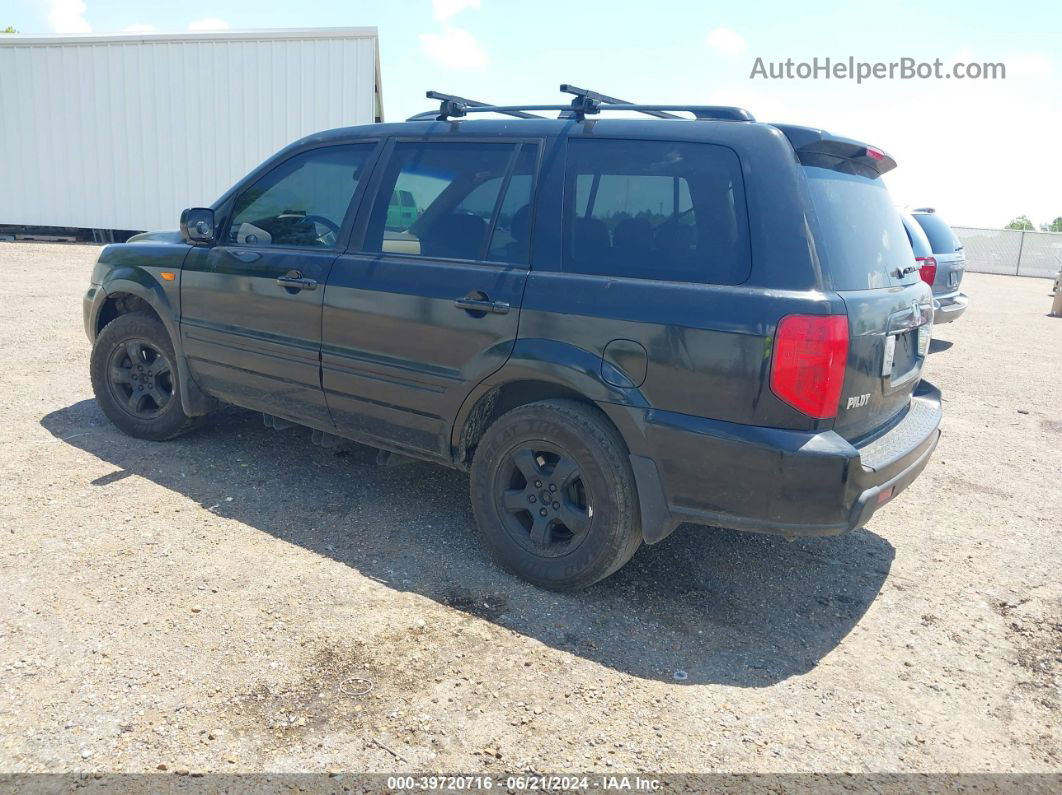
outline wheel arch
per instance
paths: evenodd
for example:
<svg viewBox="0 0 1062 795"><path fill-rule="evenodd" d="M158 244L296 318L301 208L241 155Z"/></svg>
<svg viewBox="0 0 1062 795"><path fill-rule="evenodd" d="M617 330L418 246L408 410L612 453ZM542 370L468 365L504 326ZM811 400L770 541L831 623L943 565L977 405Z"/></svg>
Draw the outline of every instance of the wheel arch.
<svg viewBox="0 0 1062 795"><path fill-rule="evenodd" d="M151 303L136 293L119 290L107 293L99 308L94 325L95 336L99 335L107 325L115 320L119 316L135 312L141 312L150 314L166 325L165 320ZM167 330L173 338L173 335L168 326Z"/></svg>
<svg viewBox="0 0 1062 795"><path fill-rule="evenodd" d="M629 418L628 407L649 407L640 389L616 387L605 382L601 376L601 356L568 344L550 340L519 340L510 358L501 369L482 382L467 396L459 410L451 430L451 453L457 466L466 467L470 464L475 448L486 429L500 415L519 406L548 399L565 398L586 404L598 411L613 425L631 453L638 446L637 439L641 434Z"/></svg>
<svg viewBox="0 0 1062 795"><path fill-rule="evenodd" d="M601 356L555 341L535 341L543 344L521 345L522 339L504 367L473 389L462 405L451 429L451 451L454 463L461 468L469 468L478 442L492 422L504 412L522 405L552 398L568 398L590 406L599 413L615 428L627 450L634 473L640 509L643 538L648 543L655 543L670 534L678 524L668 509L660 474L646 438L645 415L651 407L641 390L635 387L621 388L606 383L601 376Z"/></svg>
<svg viewBox="0 0 1062 795"><path fill-rule="evenodd" d="M154 276L139 268L120 268L100 286L104 294L94 320L95 337L109 323L120 315L138 311L150 313L160 321L168 334L175 353L179 379L179 392L183 410L189 416L202 416L214 408L216 404L214 400L203 393L191 376L183 351L179 330L179 311L166 290Z"/></svg>

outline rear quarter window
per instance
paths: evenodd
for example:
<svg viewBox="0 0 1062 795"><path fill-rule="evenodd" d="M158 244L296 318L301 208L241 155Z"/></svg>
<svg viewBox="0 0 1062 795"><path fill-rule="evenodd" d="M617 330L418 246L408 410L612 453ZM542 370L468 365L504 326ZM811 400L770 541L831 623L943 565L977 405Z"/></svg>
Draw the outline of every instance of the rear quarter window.
<svg viewBox="0 0 1062 795"><path fill-rule="evenodd" d="M833 288L837 290L871 289L910 284L919 278L916 271L901 277L900 273L914 265L911 242L886 187L879 177L863 173L853 173L822 166L804 165L804 169L815 212L816 224L816 248L824 270Z"/></svg>
<svg viewBox="0 0 1062 795"><path fill-rule="evenodd" d="M728 148L712 144L645 140L574 140L569 141L565 187L563 269L568 272L640 279L738 285L749 277L750 261L748 223L740 164L736 154Z"/></svg>

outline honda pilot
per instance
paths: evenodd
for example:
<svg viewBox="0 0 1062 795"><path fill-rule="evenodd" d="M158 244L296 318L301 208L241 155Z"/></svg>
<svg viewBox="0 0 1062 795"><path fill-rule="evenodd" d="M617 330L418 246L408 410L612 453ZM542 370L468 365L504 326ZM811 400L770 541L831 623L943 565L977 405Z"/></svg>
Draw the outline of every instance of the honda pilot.
<svg viewBox="0 0 1062 795"><path fill-rule="evenodd" d="M656 544L685 523L794 536L829 536L862 527L922 472L938 440L942 397L922 376L935 306L881 177L896 162L878 147L807 127L759 123L743 108L632 104L566 85L572 104L494 107L441 94L441 108L406 122L344 128L307 136L278 152L208 207L185 210L179 232L144 233L102 250L83 303L92 383L99 406L117 427L138 439L171 440L223 402L261 412L269 427L306 426L319 444L349 439L381 449L381 459L430 461L470 472L471 509L484 541L499 564L541 587L584 588L623 567L642 543Z"/></svg>

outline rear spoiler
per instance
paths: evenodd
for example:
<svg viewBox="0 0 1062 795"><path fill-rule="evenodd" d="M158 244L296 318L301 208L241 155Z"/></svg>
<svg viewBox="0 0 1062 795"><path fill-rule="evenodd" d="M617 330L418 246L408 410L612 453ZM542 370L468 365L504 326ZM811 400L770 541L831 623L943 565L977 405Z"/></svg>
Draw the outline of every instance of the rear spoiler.
<svg viewBox="0 0 1062 795"><path fill-rule="evenodd" d="M895 168L897 163L890 155L880 149L855 140L832 135L824 130L793 125L775 124L774 126L786 135L803 164L830 167L830 161L844 160L857 168L868 169L880 176Z"/></svg>

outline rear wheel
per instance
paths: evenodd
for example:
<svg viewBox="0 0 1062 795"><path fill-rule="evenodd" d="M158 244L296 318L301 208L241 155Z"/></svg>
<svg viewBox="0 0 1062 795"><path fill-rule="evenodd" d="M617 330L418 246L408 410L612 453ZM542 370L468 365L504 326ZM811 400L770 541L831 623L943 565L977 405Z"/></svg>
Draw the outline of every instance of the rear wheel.
<svg viewBox="0 0 1062 795"><path fill-rule="evenodd" d="M626 450L615 429L592 408L570 400L550 400L523 406L506 413L488 428L476 450L471 473L471 492L474 514L485 542L500 565L539 586L559 590L583 589L616 571L630 559L642 541L635 486Z"/></svg>
<svg viewBox="0 0 1062 795"><path fill-rule="evenodd" d="M174 349L166 329L158 319L147 313L138 312L120 315L101 331L93 348L90 365L91 380L96 399L105 415L122 431L134 437L155 440L174 438L194 426L195 420L184 413L180 402L178 374Z"/></svg>

